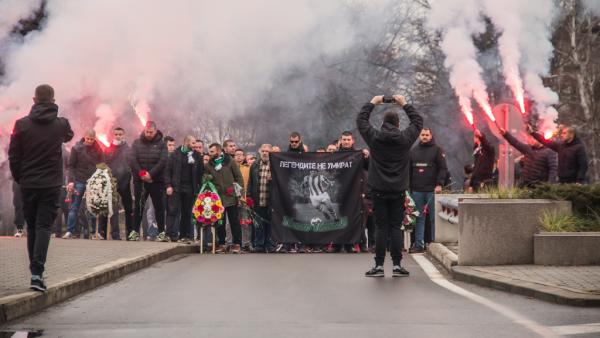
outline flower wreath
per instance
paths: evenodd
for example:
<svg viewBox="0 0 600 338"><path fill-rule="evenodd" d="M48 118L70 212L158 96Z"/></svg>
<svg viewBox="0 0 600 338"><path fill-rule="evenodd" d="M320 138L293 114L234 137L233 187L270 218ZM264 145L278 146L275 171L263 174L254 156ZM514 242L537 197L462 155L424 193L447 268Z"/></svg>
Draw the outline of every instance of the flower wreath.
<svg viewBox="0 0 600 338"><path fill-rule="evenodd" d="M193 207L193 215L196 223L202 226L211 226L217 223L221 224L223 219L225 209L223 205L220 197L216 190L215 186L210 181L206 181L202 186Z"/></svg>
<svg viewBox="0 0 600 338"><path fill-rule="evenodd" d="M119 195L117 189L117 183L109 167L103 163L97 164L97 169L87 182L85 195L87 208L89 212L96 216L104 216L111 217L119 205Z"/></svg>
<svg viewBox="0 0 600 338"><path fill-rule="evenodd" d="M408 192L406 192L405 202L404 207L405 205L405 216L403 221L402 226L405 230L412 230L416 222L417 217L419 217L420 213L416 208L416 204Z"/></svg>

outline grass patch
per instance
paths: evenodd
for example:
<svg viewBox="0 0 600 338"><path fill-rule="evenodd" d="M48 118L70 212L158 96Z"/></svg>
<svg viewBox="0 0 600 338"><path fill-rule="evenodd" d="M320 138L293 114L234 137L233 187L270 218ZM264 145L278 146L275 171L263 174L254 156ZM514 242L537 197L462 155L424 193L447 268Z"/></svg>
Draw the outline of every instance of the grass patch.
<svg viewBox="0 0 600 338"><path fill-rule="evenodd" d="M600 218L591 219L579 217L571 214L559 213L556 211L547 211L540 217L541 231L552 232L600 232Z"/></svg>
<svg viewBox="0 0 600 338"><path fill-rule="evenodd" d="M529 198L530 193L524 189L516 187L510 188L505 188L493 186L491 187L486 187L479 192L483 194L488 194L490 199L516 199Z"/></svg>

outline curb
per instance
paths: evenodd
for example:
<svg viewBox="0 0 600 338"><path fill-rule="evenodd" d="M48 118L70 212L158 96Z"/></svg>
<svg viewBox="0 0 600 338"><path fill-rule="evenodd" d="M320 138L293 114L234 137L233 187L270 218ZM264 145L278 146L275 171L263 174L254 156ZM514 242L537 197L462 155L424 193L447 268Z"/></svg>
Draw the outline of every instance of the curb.
<svg viewBox="0 0 600 338"><path fill-rule="evenodd" d="M551 286L524 281L473 270L469 267L463 266L456 266L452 268L452 277L456 280L474 284L537 299L558 304L582 307L600 307L600 295L584 294L574 292Z"/></svg>
<svg viewBox="0 0 600 338"><path fill-rule="evenodd" d="M199 246L195 245L182 245L165 249L161 251L130 259L130 260L109 266L99 271L93 272L49 287L47 293L41 293L32 291L0 298L0 325L4 324L17 318L35 313L50 306L55 305L70 298L108 283L120 278L130 273L140 270L158 262L176 255L194 253L199 252Z"/></svg>
<svg viewBox="0 0 600 338"><path fill-rule="evenodd" d="M454 252L450 251L447 247L440 243L431 243L428 247L428 252L438 261L439 261L448 272L452 273L452 267L457 265L458 260L458 256Z"/></svg>

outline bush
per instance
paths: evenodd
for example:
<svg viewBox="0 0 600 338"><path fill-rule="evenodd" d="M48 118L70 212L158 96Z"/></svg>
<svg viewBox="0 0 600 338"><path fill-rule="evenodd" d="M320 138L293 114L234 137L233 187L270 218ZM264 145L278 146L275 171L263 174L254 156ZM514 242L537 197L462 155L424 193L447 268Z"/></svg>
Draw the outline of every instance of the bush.
<svg viewBox="0 0 600 338"><path fill-rule="evenodd" d="M577 217L591 221L600 222L600 184L590 185L560 184L543 184L532 189L523 191L522 198L542 199L561 200L571 201L573 213Z"/></svg>

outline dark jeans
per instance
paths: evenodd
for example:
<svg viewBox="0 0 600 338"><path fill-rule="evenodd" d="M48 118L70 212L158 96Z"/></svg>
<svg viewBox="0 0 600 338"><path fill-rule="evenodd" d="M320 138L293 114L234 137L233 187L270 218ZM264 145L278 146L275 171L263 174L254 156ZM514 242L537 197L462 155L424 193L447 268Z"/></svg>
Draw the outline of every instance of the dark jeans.
<svg viewBox="0 0 600 338"><path fill-rule="evenodd" d="M195 196L190 192L173 192L172 196L168 196L167 225L167 230L170 238L177 238L177 234L179 231L179 238L185 238L189 239L193 238L193 230L191 225L193 205L195 201ZM177 230L177 221L180 217L179 228Z"/></svg>
<svg viewBox="0 0 600 338"><path fill-rule="evenodd" d="M69 205L65 201L67 194L65 187L61 187L60 190L59 200L58 202L60 206L56 213L58 213L54 223L55 227L55 233L54 231L56 237L61 237L63 232L63 223L66 227L66 223L68 218L69 209Z"/></svg>
<svg viewBox="0 0 600 338"><path fill-rule="evenodd" d="M375 264L378 266L383 266L385 257L388 237L391 232L391 246L391 256L394 265L399 265L402 258L403 236L403 232L401 228L404 215L405 192L392 193L385 193L373 192L374 216L374 220L376 228Z"/></svg>
<svg viewBox="0 0 600 338"><path fill-rule="evenodd" d="M416 221L415 232L415 248L422 249L425 247L425 228L427 215L425 213L425 208L428 208L428 213L430 216L430 222L431 226L430 231L432 241L435 241L435 192L421 192L413 191L411 195L415 203L416 208L420 214Z"/></svg>
<svg viewBox="0 0 600 338"><path fill-rule="evenodd" d="M125 222L126 226L126 236L130 233L133 227L132 200L130 184L126 184L128 185L119 188L118 192L120 196L121 203L124 209ZM113 214L110 219L111 229L111 238L115 240L119 240L120 238L119 211L120 209L118 204L117 206L113 206ZM100 219L99 230L104 237L104 238L109 239L106 235L107 230L107 226L108 220L106 216L102 216Z"/></svg>
<svg viewBox="0 0 600 338"><path fill-rule="evenodd" d="M14 219L14 224L18 230L23 230L25 223L23 208L23 201L20 187L17 183L13 181L12 189L13 191L13 195Z"/></svg>
<svg viewBox="0 0 600 338"><path fill-rule="evenodd" d="M233 244L241 245L241 228L239 218L238 207L235 205L224 208L230 225L233 241L232 239ZM226 226L224 221L222 225L217 226L218 245L225 245L226 241Z"/></svg>
<svg viewBox="0 0 600 338"><path fill-rule="evenodd" d="M86 183L80 182L75 182L74 189L75 190L72 195L72 200L71 204L69 208L69 212L67 222L67 231L72 233L72 234L76 232L76 229L78 214L80 210L80 206L83 204L83 200L86 188ZM82 211L85 216L87 223L84 227L84 235L85 237L89 229L88 226L91 226L93 233L96 229L96 218L90 213L84 207Z"/></svg>
<svg viewBox="0 0 600 338"><path fill-rule="evenodd" d="M58 202L60 194L60 187L55 188L35 189L29 189L21 188L24 214L27 224L27 245L30 264L30 270L32 275L42 275L44 271L44 266L46 261L52 226L56 217L59 206Z"/></svg>
<svg viewBox="0 0 600 338"><path fill-rule="evenodd" d="M165 199L165 186L164 182L142 183L142 180L134 179L135 211L134 226L133 230L140 233L140 227L142 220L142 204L144 206L149 195L151 197L155 213L156 220L159 233L164 232L165 224L165 209L164 205ZM142 192L144 193L142 197Z"/></svg>
<svg viewBox="0 0 600 338"><path fill-rule="evenodd" d="M258 217L255 217L252 224L253 234L252 238L253 238L252 246L256 249L270 250L274 250L274 244L271 238L270 207L265 207L255 206L254 211ZM258 218L259 216L262 220Z"/></svg>

